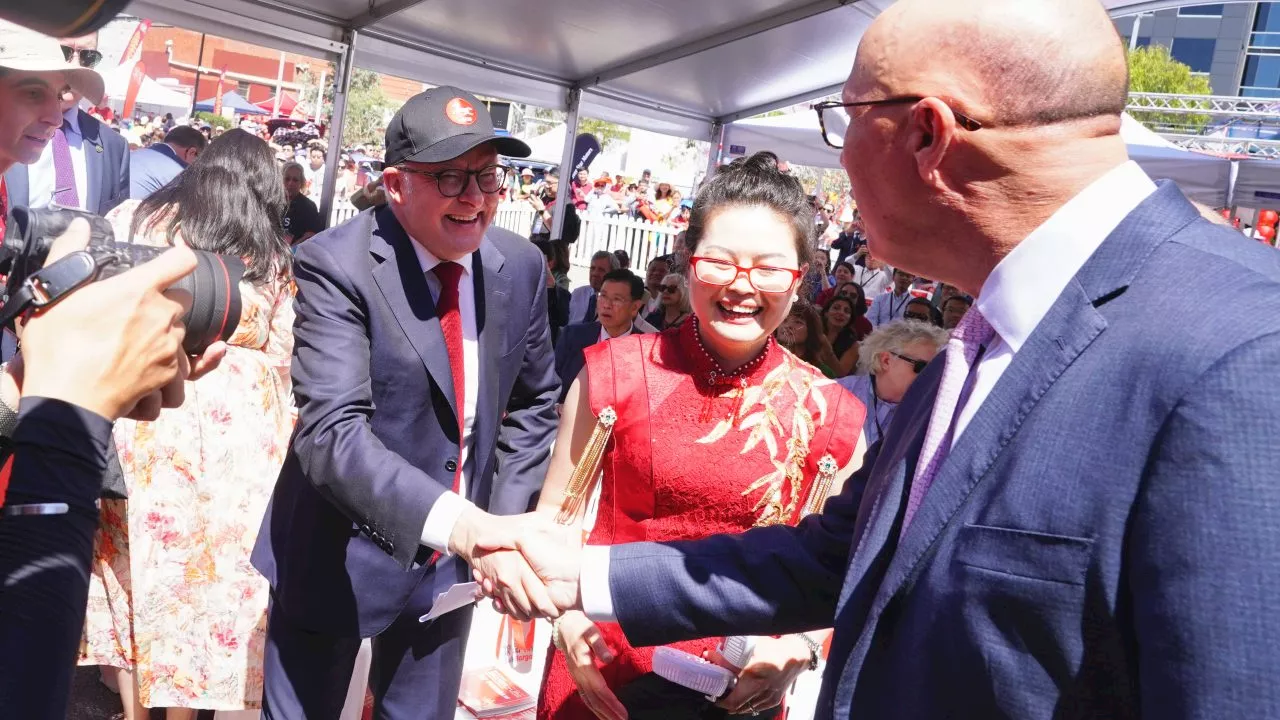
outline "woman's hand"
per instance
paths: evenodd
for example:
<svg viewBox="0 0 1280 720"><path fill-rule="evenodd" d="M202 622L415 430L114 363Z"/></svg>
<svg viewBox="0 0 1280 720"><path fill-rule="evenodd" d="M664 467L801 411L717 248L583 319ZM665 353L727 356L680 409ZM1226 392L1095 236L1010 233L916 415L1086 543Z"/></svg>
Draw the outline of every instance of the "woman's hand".
<svg viewBox="0 0 1280 720"><path fill-rule="evenodd" d="M627 720L628 714L625 708L608 686L595 664L596 657L605 664L613 661L614 655L607 645L598 627L581 612L573 611L566 614L557 622L569 672L578 688L584 703L601 720Z"/></svg>
<svg viewBox="0 0 1280 720"><path fill-rule="evenodd" d="M759 638L747 667L740 672L733 690L716 705L734 714L757 713L780 705L786 693L797 677L809 667L811 656L810 647L796 635L788 635L777 639L769 638Z"/></svg>

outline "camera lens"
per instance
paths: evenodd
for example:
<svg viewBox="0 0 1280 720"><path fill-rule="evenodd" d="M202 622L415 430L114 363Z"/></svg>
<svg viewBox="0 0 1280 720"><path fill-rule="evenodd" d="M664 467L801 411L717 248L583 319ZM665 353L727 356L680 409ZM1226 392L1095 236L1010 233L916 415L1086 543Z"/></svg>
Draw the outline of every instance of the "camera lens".
<svg viewBox="0 0 1280 720"><path fill-rule="evenodd" d="M184 350L190 355L198 355L213 342L229 340L239 323L242 309L238 283L245 271L245 266L239 258L196 250L197 268L171 287L188 291L192 298L191 308L183 318L185 329Z"/></svg>

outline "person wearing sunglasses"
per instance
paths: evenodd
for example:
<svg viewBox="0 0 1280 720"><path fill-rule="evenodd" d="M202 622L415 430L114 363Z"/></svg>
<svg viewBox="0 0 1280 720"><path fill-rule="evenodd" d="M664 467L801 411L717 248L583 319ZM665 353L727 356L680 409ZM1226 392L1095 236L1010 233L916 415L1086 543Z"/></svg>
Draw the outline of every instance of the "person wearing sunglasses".
<svg viewBox="0 0 1280 720"><path fill-rule="evenodd" d="M571 385L538 513L558 514L571 471L582 459L583 447L607 407L617 419L601 463L604 472L598 512L586 544L600 547L633 538L689 539L761 525L793 524L840 486L854 452L865 410L861 404L772 339L792 307L814 241L813 211L799 181L781 172L773 155L760 153L723 169L699 191L681 252L691 258L687 278L693 315L672 330L611 340L585 349L586 366ZM812 665L825 633L758 638L751 665L719 706L650 672L654 649L629 645L617 625L594 624L581 613L568 613L553 625L554 653L549 662L537 713L542 720L606 720L773 715L796 676ZM717 638L678 643L674 647L699 656L717 646ZM674 284L669 274L662 282L664 298Z"/></svg>
<svg viewBox="0 0 1280 720"><path fill-rule="evenodd" d="M940 313L932 305L928 299L924 298L914 298L908 302L903 314L902 319L927 323L940 327L942 326Z"/></svg>
<svg viewBox="0 0 1280 720"><path fill-rule="evenodd" d="M264 718L339 717L362 639L371 637L378 716L392 720L453 719L471 613L468 607L420 624L437 596L468 577L467 563L518 523L495 515L527 511L541 485L556 425L557 380L549 331L545 256L526 238L492 226L508 169L499 156L527 157L531 151L523 141L496 134L484 102L458 88L443 85L407 100L386 127L385 206L365 211L297 246L294 264L297 292L292 372L298 408L297 430L257 539L252 561L273 588L265 655Z"/></svg>
<svg viewBox="0 0 1280 720"><path fill-rule="evenodd" d="M948 334L930 323L902 319L878 328L863 340L860 347L859 368L861 374L841 378L837 382L867 405L869 418L862 428L868 447L880 439L889 426L896 408L913 382L946 343Z"/></svg>
<svg viewBox="0 0 1280 720"><path fill-rule="evenodd" d="M61 102L61 124L33 164L12 166L4 175L11 202L18 206L41 208L54 204L104 215L130 197L129 142L111 127L79 107L85 96L82 82L75 82L58 89ZM77 73L97 76L100 85L102 76L93 68L102 57L97 50L80 48L77 40L62 44L62 54L68 66L78 68ZM101 100L98 92L88 98L94 105Z"/></svg>
<svg viewBox="0 0 1280 720"><path fill-rule="evenodd" d="M665 275L658 286L659 294L658 307L646 316L645 320L658 331L678 326L688 318L692 311L689 295L687 282L684 275L676 273L670 273Z"/></svg>

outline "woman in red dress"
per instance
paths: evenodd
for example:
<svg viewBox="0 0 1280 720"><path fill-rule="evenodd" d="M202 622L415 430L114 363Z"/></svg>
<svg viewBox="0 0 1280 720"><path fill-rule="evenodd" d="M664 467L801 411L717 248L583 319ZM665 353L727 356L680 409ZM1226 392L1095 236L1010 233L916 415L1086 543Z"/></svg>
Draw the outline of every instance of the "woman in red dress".
<svg viewBox="0 0 1280 720"><path fill-rule="evenodd" d="M617 416L601 462L602 480L597 514L586 543L595 545L699 538L718 533L738 533L755 526L794 522L819 508L861 461L856 446L865 408L836 384L777 344L772 335L788 313L807 266L814 226L812 211L799 181L779 171L773 154L760 153L721 172L699 193L682 249L688 256L693 318L662 334L622 337L587 349L585 367L571 387L539 509L554 516L562 505L566 483L602 413ZM555 622L552 650L538 708L540 720L624 720L629 712L620 699L634 692L638 679L652 687L652 648L631 648L617 625L598 624L573 611ZM795 678L815 662L822 635L758 638L755 652L732 693L715 706L691 691L663 706L663 718L715 718L776 708ZM719 638L679 643L671 646L702 657L717 647Z"/></svg>

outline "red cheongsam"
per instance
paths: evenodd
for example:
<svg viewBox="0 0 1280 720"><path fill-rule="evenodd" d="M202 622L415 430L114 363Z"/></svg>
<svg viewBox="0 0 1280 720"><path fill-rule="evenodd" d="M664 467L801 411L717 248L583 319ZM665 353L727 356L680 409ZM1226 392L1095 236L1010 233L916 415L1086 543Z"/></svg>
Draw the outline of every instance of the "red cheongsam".
<svg viewBox="0 0 1280 720"><path fill-rule="evenodd" d="M618 417L601 464L603 475L599 511L587 543L591 545L694 539L721 533L739 533L754 526L798 522L820 471L830 476L851 461L866 409L850 394L770 339L762 355L733 374L725 374L701 345L696 317L662 334L632 335L592 346L586 350L589 405L596 416L609 405ZM562 653L552 649L539 703L539 720L595 720L578 695ZM601 624L601 630L617 657L600 671L614 690L651 670L653 648L631 648L617 625ZM719 644L719 638L677 643L671 646L699 656Z"/></svg>

